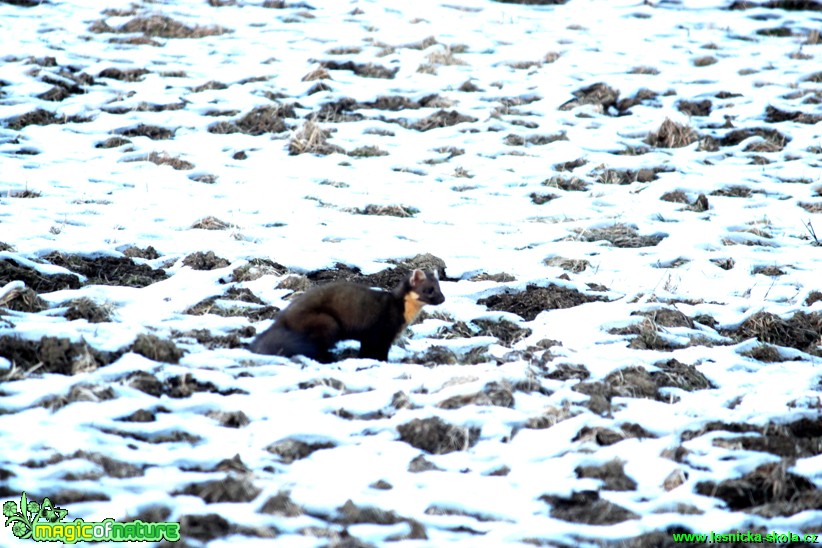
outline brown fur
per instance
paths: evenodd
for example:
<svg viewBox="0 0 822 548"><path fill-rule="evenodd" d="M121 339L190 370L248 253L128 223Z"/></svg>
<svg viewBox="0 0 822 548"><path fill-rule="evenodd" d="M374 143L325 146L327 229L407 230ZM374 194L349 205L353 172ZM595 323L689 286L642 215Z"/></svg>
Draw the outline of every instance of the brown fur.
<svg viewBox="0 0 822 548"><path fill-rule="evenodd" d="M289 356L300 354L326 363L331 360L330 350L338 341L351 339L361 341L359 357L386 360L391 345L402 330L415 319L425 304L437 305L445 301L434 273L415 270L390 292L374 290L362 285L346 282L333 283L311 289L297 299L279 315L275 323L252 342L250 349L255 353Z"/></svg>

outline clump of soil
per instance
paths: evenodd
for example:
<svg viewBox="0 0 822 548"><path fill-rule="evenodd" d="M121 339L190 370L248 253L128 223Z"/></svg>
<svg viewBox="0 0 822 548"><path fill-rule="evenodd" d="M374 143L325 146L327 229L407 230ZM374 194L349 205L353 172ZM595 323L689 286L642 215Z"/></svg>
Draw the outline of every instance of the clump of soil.
<svg viewBox="0 0 822 548"><path fill-rule="evenodd" d="M489 320L475 319L470 323L477 325L479 329L478 335L483 336L492 336L497 338L501 345L508 347L525 338L531 335L532 330L528 328L523 328L507 320L493 321Z"/></svg>
<svg viewBox="0 0 822 548"><path fill-rule="evenodd" d="M612 460L600 466L579 466L574 470L578 478L592 478L602 480L603 484L602 488L606 490L617 491L632 491L636 490L637 485L635 481L626 475L624 471L624 462L617 460Z"/></svg>
<svg viewBox="0 0 822 548"><path fill-rule="evenodd" d="M227 348L240 348L245 346L241 339L254 336L256 332L254 328L250 326L232 332L227 335L214 335L209 331L205 329L197 329L183 333L173 332L174 338L182 338L186 337L193 338L198 344L202 345L208 349ZM247 313L247 310L242 311Z"/></svg>
<svg viewBox="0 0 822 548"><path fill-rule="evenodd" d="M12 118L4 124L11 130L19 130L30 125L37 125L42 126L54 124L79 123L87 122L91 119L75 115L69 116L58 116L51 112L43 109L37 109L25 114Z"/></svg>
<svg viewBox="0 0 822 548"><path fill-rule="evenodd" d="M114 67L105 69L98 74L98 77L103 78L108 78L128 82L134 82L141 81L143 76L151 72L142 68L122 70Z"/></svg>
<svg viewBox="0 0 822 548"><path fill-rule="evenodd" d="M221 479L189 484L182 488L171 493L172 496L181 495L192 495L200 498L207 503L236 502L249 502L255 499L262 490L257 487L246 477L236 477L229 474L226 478Z"/></svg>
<svg viewBox="0 0 822 548"><path fill-rule="evenodd" d="M760 137L761 140L750 143L744 151L769 152L781 151L787 143L791 141L791 138L772 128L745 128L743 129L733 129L726 134L717 142L722 146L735 146L752 137Z"/></svg>
<svg viewBox="0 0 822 548"><path fill-rule="evenodd" d="M320 61L320 65L327 70L343 70L352 71L355 75L368 78L393 79L399 69L398 67L390 69L378 64L370 63L356 63L351 61L341 62L330 60Z"/></svg>
<svg viewBox="0 0 822 548"><path fill-rule="evenodd" d="M272 444L265 448L267 451L280 457L282 463L288 464L307 457L315 451L334 448L335 444L328 442L309 443L296 439L289 438Z"/></svg>
<svg viewBox="0 0 822 548"><path fill-rule="evenodd" d="M127 160L128 161L147 161L155 164L156 165L167 165L176 170L189 170L194 169L195 165L178 157L172 156L165 152L152 152L147 155Z"/></svg>
<svg viewBox="0 0 822 548"><path fill-rule="evenodd" d="M278 494L271 497L266 501L260 510L261 513L286 517L296 517L304 514L304 510L297 504L293 502L288 493L284 492L279 492Z"/></svg>
<svg viewBox="0 0 822 548"><path fill-rule="evenodd" d="M207 252L197 252L190 254L184 258L182 264L191 268L194 270L213 270L226 267L230 264L226 259L216 256L212 250Z"/></svg>
<svg viewBox="0 0 822 548"><path fill-rule="evenodd" d="M650 247L655 246L664 239L668 235L658 234L641 236L636 228L624 224L618 223L608 227L589 230L579 230L579 238L584 241L593 242L605 240L609 242L616 247L623 248L629 248Z"/></svg>
<svg viewBox="0 0 822 548"><path fill-rule="evenodd" d="M670 387L690 391L714 388L716 387L700 372L693 366L672 359L663 362L659 362L654 365L661 370L649 373L645 368L636 366L624 368L613 372L601 381L591 382L582 382L573 387L573 390L591 396L589 407L597 413L609 413L612 398L617 397L646 398L664 402L672 402L671 396L660 392L660 388Z"/></svg>
<svg viewBox="0 0 822 548"><path fill-rule="evenodd" d="M689 116L707 116L711 113L712 107L712 102L707 99L699 101L695 101L681 100L676 103L676 108L681 112Z"/></svg>
<svg viewBox="0 0 822 548"><path fill-rule="evenodd" d="M84 384L77 384L72 386L67 395L60 395L50 396L38 402L38 405L54 412L72 403L80 401L87 402L96 402L112 400L116 398L115 394L109 386L105 386Z"/></svg>
<svg viewBox="0 0 822 548"><path fill-rule="evenodd" d="M96 33L121 33L126 34L141 33L145 36L168 38L199 38L224 34L231 31L225 28L217 26L203 26L197 25L190 27L167 16L161 15L152 15L147 17L141 16L135 17L129 21L115 28L110 27L104 20L98 20L90 26L89 31Z"/></svg>
<svg viewBox="0 0 822 548"><path fill-rule="evenodd" d="M397 427L401 440L414 447L432 454L441 454L468 449L478 441L480 433L480 429L476 427L468 428L455 426L447 423L437 417L422 419L415 419Z"/></svg>
<svg viewBox="0 0 822 548"><path fill-rule="evenodd" d="M95 145L95 148L99 148L103 149L119 147L131 143L131 141L127 139L120 137L110 137L104 141L100 142Z"/></svg>
<svg viewBox="0 0 822 548"><path fill-rule="evenodd" d="M138 126L117 131L117 133L126 137L135 137L142 136L147 137L152 140L162 140L171 139L174 135L174 131L162 127L143 124L139 124Z"/></svg>
<svg viewBox="0 0 822 548"><path fill-rule="evenodd" d="M648 183L657 180L659 173L668 173L673 170L668 167L656 167L654 168L644 168L637 170L605 168L595 170L590 175L596 178L597 182L605 184L617 184L622 185L631 184L635 182Z"/></svg>
<svg viewBox="0 0 822 548"><path fill-rule="evenodd" d="M447 409L455 409L463 407L467 405L490 406L498 406L502 407L513 408L515 402L511 386L506 383L488 382L479 393L455 396L439 402L436 407Z"/></svg>
<svg viewBox="0 0 822 548"><path fill-rule="evenodd" d="M13 373L15 369L69 375L95 370L100 367L107 365L118 358L120 353L101 352L91 347L84 341L73 342L66 338L44 337L38 341L31 341L5 335L0 337L0 354L12 362ZM19 371L15 378L21 378L23 372Z"/></svg>
<svg viewBox="0 0 822 548"><path fill-rule="evenodd" d="M518 315L527 321L533 320L541 311L548 310L569 308L590 302L607 300L602 297L585 295L577 290L551 284L547 287L540 287L529 284L524 291L516 293L504 293L477 300L477 304L484 305L492 310L510 312Z"/></svg>
<svg viewBox="0 0 822 548"><path fill-rule="evenodd" d="M574 176L569 177L557 175L543 181L541 185L557 188L566 191L587 191L589 184L578 177Z"/></svg>
<svg viewBox="0 0 822 548"><path fill-rule="evenodd" d="M100 305L88 298L81 298L70 300L63 303L59 306L68 307L68 309L63 316L69 321L80 319L84 319L91 323L101 323L111 321L110 309Z"/></svg>
<svg viewBox="0 0 822 548"><path fill-rule="evenodd" d="M404 218L412 217L420 212L417 209L409 206L397 205L378 205L370 204L364 208L355 210L356 214L382 216L390 216Z"/></svg>
<svg viewBox="0 0 822 548"><path fill-rule="evenodd" d="M693 129L688 126L683 125L666 118L658 129L654 132L649 133L645 141L648 144L655 147L668 148L678 148L687 146L698 140L699 136Z"/></svg>
<svg viewBox="0 0 822 548"><path fill-rule="evenodd" d="M766 116L765 121L771 123L777 123L787 121L793 121L806 124L815 124L822 120L822 115L819 115L804 113L800 111L784 111L770 105L766 109Z"/></svg>
<svg viewBox="0 0 822 548"><path fill-rule="evenodd" d="M791 516L803 511L818 508L822 502L822 493L813 482L802 476L789 472L790 462L784 461L764 464L738 479L725 480L718 483L707 481L697 483L695 490L698 494L719 498L725 502L731 511L744 511L766 517Z"/></svg>
<svg viewBox="0 0 822 548"><path fill-rule="evenodd" d="M93 285L110 285L136 287L144 287L163 280L168 277L163 269L153 269L147 265L137 264L129 258L104 256L100 257L89 257L53 252L42 258L56 265L81 274L88 278L86 284Z"/></svg>
<svg viewBox="0 0 822 548"><path fill-rule="evenodd" d="M462 123L468 122L469 123L476 122L477 118L462 114L454 110L449 112L444 110L439 111L415 122L408 125L409 128L424 132L437 128L448 127Z"/></svg>
<svg viewBox="0 0 822 548"><path fill-rule="evenodd" d="M723 330L721 333L738 341L754 338L763 343L794 348L817 356L822 354L819 348L819 341L822 336L822 314L817 312L807 313L799 311L789 318L784 320L775 314L764 312L757 312L744 321L738 328Z"/></svg>
<svg viewBox="0 0 822 548"><path fill-rule="evenodd" d="M266 133L280 133L288 130L288 126L284 123L284 118L296 118L293 105L268 105L255 108L243 116L235 122L218 122L209 126L208 132L218 134L243 133L255 136L262 135Z"/></svg>
<svg viewBox="0 0 822 548"><path fill-rule="evenodd" d="M707 433L718 432L728 432L737 436L721 438L716 436L713 440L713 445L736 450L758 451L770 453L784 458L795 459L816 456L819 452L820 443L822 443L822 418L802 418L793 422L785 424L770 422L764 425L756 425L744 423L734 423L712 422L695 431L687 431L682 434L682 441L689 441Z"/></svg>
<svg viewBox="0 0 822 548"><path fill-rule="evenodd" d="M31 289L26 287L12 289L0 298L0 308L5 308L9 310L32 313L39 312L48 309L48 304L42 299ZM0 279L0 286L6 285ZM0 268L2 268L2 263L0 263Z"/></svg>
<svg viewBox="0 0 822 548"><path fill-rule="evenodd" d="M583 427L571 441L580 442L593 441L601 446L609 446L620 442L626 439L632 439L636 438L645 439L652 439L656 437L635 423L627 423L621 425L619 431L612 430L602 427Z"/></svg>
<svg viewBox="0 0 822 548"><path fill-rule="evenodd" d="M177 364L182 356L186 353L176 346L172 341L161 339L155 335L151 334L140 334L129 348L129 351L139 354L151 360L160 362Z"/></svg>
<svg viewBox="0 0 822 548"><path fill-rule="evenodd" d="M332 131L323 129L313 121L307 120L299 130L294 135L289 142L288 149L290 155L297 155L305 153L309 153L321 155L327 155L335 153L345 153L344 149L336 145L329 144L327 141Z"/></svg>
<svg viewBox="0 0 822 548"><path fill-rule="evenodd" d="M570 522L591 525L609 525L633 519L640 519L638 515L622 507L602 499L596 491L575 491L568 497L553 495L543 495L538 498L551 506L550 515L555 518Z"/></svg>
<svg viewBox="0 0 822 548"><path fill-rule="evenodd" d="M227 230L230 226L229 224L213 216L208 216L203 218L192 224L191 229L217 230Z"/></svg>
<svg viewBox="0 0 822 548"><path fill-rule="evenodd" d="M148 260L152 260L156 259L161 256L153 246L149 246L145 248L141 248L134 246L130 246L121 252L127 257L132 258L136 257Z"/></svg>
<svg viewBox="0 0 822 548"><path fill-rule="evenodd" d="M572 93L575 98L561 105L558 109L564 111L573 109L585 105L595 105L597 111L605 113L612 107L616 107L620 92L603 83L597 83L580 89Z"/></svg>

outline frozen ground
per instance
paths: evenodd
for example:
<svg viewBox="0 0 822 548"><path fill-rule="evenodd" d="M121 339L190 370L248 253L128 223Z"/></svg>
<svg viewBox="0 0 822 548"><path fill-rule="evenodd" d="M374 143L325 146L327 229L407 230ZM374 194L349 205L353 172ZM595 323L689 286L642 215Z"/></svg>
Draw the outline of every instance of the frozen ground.
<svg viewBox="0 0 822 548"><path fill-rule="evenodd" d="M181 521L184 546L273 545L283 547L672 546L672 533L769 531L822 534L822 452L820 247L813 229L822 230L820 43L822 8L818 2L638 1L575 0L540 7L483 0L315 2L195 0L81 2L0 0L0 495L18 501L21 491L68 509L69 519ZM440 264L445 304L429 310L382 363L348 358L331 365L253 355L243 348L300 289L337 276L382 286L397 265ZM3 528L0 545L14 544L10 528Z"/></svg>

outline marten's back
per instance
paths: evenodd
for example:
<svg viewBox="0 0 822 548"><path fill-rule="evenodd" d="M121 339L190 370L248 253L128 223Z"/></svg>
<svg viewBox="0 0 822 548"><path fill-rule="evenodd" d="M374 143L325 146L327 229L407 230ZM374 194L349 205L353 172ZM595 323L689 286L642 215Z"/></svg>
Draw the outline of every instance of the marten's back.
<svg viewBox="0 0 822 548"><path fill-rule="evenodd" d="M282 323L291 329L302 331L301 320L321 314L328 315L335 319L346 333L356 333L370 328L379 321L387 319L385 315L395 309L401 310L401 303L392 306L392 302L397 300L391 292L374 290L363 285L350 282L335 282L313 288L294 300L281 314L277 321Z"/></svg>

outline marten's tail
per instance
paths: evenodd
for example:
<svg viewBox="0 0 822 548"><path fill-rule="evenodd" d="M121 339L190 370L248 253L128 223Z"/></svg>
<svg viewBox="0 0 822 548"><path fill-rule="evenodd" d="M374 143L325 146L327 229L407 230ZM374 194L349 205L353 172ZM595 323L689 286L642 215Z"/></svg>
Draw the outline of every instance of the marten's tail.
<svg viewBox="0 0 822 548"><path fill-rule="evenodd" d="M249 348L252 352L269 355L277 355L287 357L302 355L315 360L325 362L329 360L328 352L313 342L305 335L289 329L281 325L275 325L258 336L251 344Z"/></svg>

